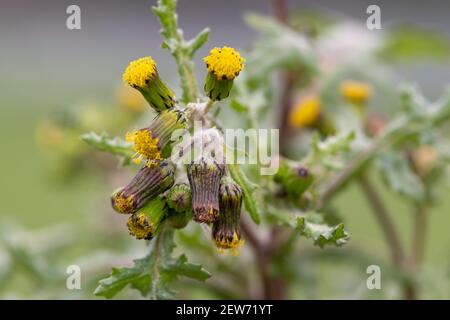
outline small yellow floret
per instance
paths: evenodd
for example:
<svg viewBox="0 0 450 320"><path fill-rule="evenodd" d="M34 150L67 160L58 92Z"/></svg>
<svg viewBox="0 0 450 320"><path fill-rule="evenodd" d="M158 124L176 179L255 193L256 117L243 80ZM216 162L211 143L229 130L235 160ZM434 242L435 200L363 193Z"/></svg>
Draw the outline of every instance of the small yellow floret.
<svg viewBox="0 0 450 320"><path fill-rule="evenodd" d="M156 63L149 55L148 57L144 57L130 62L123 75L123 81L127 83L133 87L143 88L150 81L154 79L157 75Z"/></svg>
<svg viewBox="0 0 450 320"><path fill-rule="evenodd" d="M318 119L320 115L321 111L321 102L317 97L313 96L309 96L300 100L298 104L294 107L289 116L289 121L291 126L300 128L310 126L314 124Z"/></svg>
<svg viewBox="0 0 450 320"><path fill-rule="evenodd" d="M244 65L244 60L236 50L230 47L226 47L220 48L213 48L208 56L203 59L207 67L208 71L214 74L218 80L233 80L239 74L242 69Z"/></svg>
<svg viewBox="0 0 450 320"><path fill-rule="evenodd" d="M373 94L373 90L371 86L367 84L362 82L352 81L346 81L341 84L340 89L340 93L342 97L350 102L356 103L360 104L365 102L371 98Z"/></svg>
<svg viewBox="0 0 450 320"><path fill-rule="evenodd" d="M151 131L147 129L141 130L135 130L126 134L126 141L134 143L133 148L137 153L141 155L150 160L157 160L161 159L161 152L160 147L158 144L159 140L157 137L153 137Z"/></svg>

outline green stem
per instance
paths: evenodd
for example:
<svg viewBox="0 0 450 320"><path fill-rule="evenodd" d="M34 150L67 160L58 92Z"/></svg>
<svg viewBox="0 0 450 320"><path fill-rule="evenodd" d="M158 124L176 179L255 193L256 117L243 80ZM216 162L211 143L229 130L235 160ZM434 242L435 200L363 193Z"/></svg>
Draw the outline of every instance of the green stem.
<svg viewBox="0 0 450 320"><path fill-rule="evenodd" d="M411 268L413 272L419 271L424 259L425 246L425 242L427 233L428 219L427 209L425 205L421 204L417 204L415 208L414 217L414 228L412 242L412 247Z"/></svg>
<svg viewBox="0 0 450 320"><path fill-rule="evenodd" d="M207 115L211 110L213 108L214 104L215 101L210 99L207 102L205 107L203 111L203 116Z"/></svg>

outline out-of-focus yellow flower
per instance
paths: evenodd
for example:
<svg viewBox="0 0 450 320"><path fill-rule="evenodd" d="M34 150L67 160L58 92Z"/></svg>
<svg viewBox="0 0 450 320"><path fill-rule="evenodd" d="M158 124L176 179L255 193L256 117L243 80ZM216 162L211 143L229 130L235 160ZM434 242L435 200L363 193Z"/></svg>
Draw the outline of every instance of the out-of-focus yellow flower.
<svg viewBox="0 0 450 320"><path fill-rule="evenodd" d="M176 130L185 128L186 124L186 119L184 116L182 111L171 109L163 111L157 115L149 127L131 131L127 133L125 138L127 142L133 142L133 148L137 153L138 159L147 158L149 166L154 160L162 159L161 153L166 146L171 142L173 132ZM140 159L134 162L139 163Z"/></svg>
<svg viewBox="0 0 450 320"><path fill-rule="evenodd" d="M321 112L321 103L319 99L315 96L311 95L304 98L300 100L294 107L291 112L289 116L289 122L291 126L301 128L311 126L317 123L319 119Z"/></svg>
<svg viewBox="0 0 450 320"><path fill-rule="evenodd" d="M350 80L349 81L345 81L341 83L340 88L340 93L343 98L350 102L358 104L362 104L371 99L373 94L373 90L371 86L367 83Z"/></svg>
<svg viewBox="0 0 450 320"><path fill-rule="evenodd" d="M147 56L130 62L123 75L123 80L131 86L133 87L137 87L141 88L146 86L148 82L154 80L157 76L156 62L149 56Z"/></svg>
<svg viewBox="0 0 450 320"><path fill-rule="evenodd" d="M412 152L412 158L414 166L416 169L418 174L423 177L427 175L434 167L439 157L439 152L432 146L428 145L420 146L420 147Z"/></svg>
<svg viewBox="0 0 450 320"><path fill-rule="evenodd" d="M133 90L130 86L122 85L117 89L116 96L118 101L121 107L122 107L133 112L140 113L144 112L147 104L145 99L143 97L137 90Z"/></svg>

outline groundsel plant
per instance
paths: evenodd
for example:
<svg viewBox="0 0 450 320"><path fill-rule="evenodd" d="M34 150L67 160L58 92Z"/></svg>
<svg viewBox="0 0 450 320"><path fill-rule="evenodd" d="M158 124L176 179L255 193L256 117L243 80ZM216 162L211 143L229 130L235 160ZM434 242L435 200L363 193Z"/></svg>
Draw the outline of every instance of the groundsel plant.
<svg viewBox="0 0 450 320"><path fill-rule="evenodd" d="M86 133L80 138L95 148L122 157L122 164L136 166L135 175L127 184L116 189L110 199L113 210L129 218L124 226L134 238L148 242L150 252L143 258L134 260L134 266L113 268L110 276L100 280L95 295L111 298L128 286L153 299L172 299L175 293L171 287L177 280L194 285L188 278L203 281L203 285L221 297L287 298L290 279L298 277L295 249L298 237L304 237L320 248L331 246L340 247L348 243L350 236L339 216L334 214L331 199L350 182L356 181L365 193L369 202L377 211L391 251L393 266L403 273L400 282L407 294L414 291L413 271L418 267L418 259L415 255L413 266L409 265L390 219L370 181L368 171L372 164L381 169L387 185L422 209L431 204L431 190L437 172L444 170L446 157L435 147L441 140L437 130L450 118L450 104L448 95L433 104L426 102L415 89L407 88L398 97L404 111L390 121L367 110L376 90L368 82L350 79L317 81L318 72L331 73L329 69L321 71L321 53L304 34L287 26L285 22L254 15L248 17L248 22L265 36L249 53L243 53L229 46L212 48L203 60L206 75L201 90L194 73L193 56L207 42L209 30L205 29L192 40L185 40L178 26L175 0L159 0L153 11L162 25L163 48L168 49L177 64L182 95L178 97L163 81L164 73L151 56L136 58L124 68L123 81L142 95L155 116L143 127L130 129L124 138ZM220 111L236 113L244 142L237 145L234 138L227 140L226 128L220 117ZM211 273L202 266L188 262L187 253L208 257L216 262ZM267 140L245 130L268 129L281 131ZM279 94L268 75L280 71L284 74ZM290 103L295 83L305 94L299 96L296 103ZM215 271L226 275L232 285L214 277ZM179 256L174 256L176 238L180 250L187 250ZM436 136L423 136L426 128L436 132ZM302 144L297 132L302 132L308 141ZM280 99L279 118L273 106L278 103ZM247 266L248 278L239 270ZM256 161L243 161L257 154ZM254 261L253 267L248 267L250 256ZM297 141L303 148L292 147ZM338 111L327 108L331 103ZM423 141L427 141L427 149L423 149ZM261 155L271 155L262 161ZM264 171L264 165L274 169ZM259 281L249 283L256 276ZM417 241L423 241L419 233Z"/></svg>

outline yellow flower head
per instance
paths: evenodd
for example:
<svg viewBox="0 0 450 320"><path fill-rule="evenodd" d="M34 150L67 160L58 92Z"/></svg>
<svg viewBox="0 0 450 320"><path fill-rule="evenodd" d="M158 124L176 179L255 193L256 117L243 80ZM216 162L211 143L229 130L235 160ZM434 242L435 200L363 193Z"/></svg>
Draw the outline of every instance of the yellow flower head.
<svg viewBox="0 0 450 320"><path fill-rule="evenodd" d="M348 101L357 104L361 104L367 101L371 98L373 94L373 90L371 86L363 82L351 81L346 81L341 84L340 89L341 96Z"/></svg>
<svg viewBox="0 0 450 320"><path fill-rule="evenodd" d="M232 80L238 76L244 65L244 60L236 50L230 47L225 46L221 48L216 47L211 50L209 55L203 59L207 67L208 71L214 74L218 80Z"/></svg>
<svg viewBox="0 0 450 320"><path fill-rule="evenodd" d="M139 155L151 160L157 160L161 159L161 151L159 143L159 138L153 136L152 132L148 129L141 129L139 130L135 130L126 134L126 141L133 142L133 148Z"/></svg>
<svg viewBox="0 0 450 320"><path fill-rule="evenodd" d="M156 231L156 228L152 222L148 218L144 213L136 213L128 219L127 224L130 234L134 235L138 239L146 239L148 240L152 238Z"/></svg>
<svg viewBox="0 0 450 320"><path fill-rule="evenodd" d="M290 113L289 117L289 121L291 126L301 128L310 126L314 124L318 121L321 111L321 102L317 97L313 96L309 96L300 100Z"/></svg>
<svg viewBox="0 0 450 320"><path fill-rule="evenodd" d="M131 86L137 88L141 88L145 87L148 82L154 79L157 75L156 62L149 56L147 56L130 62L123 75L123 80Z"/></svg>

